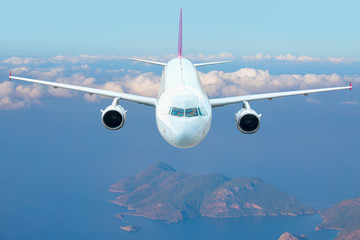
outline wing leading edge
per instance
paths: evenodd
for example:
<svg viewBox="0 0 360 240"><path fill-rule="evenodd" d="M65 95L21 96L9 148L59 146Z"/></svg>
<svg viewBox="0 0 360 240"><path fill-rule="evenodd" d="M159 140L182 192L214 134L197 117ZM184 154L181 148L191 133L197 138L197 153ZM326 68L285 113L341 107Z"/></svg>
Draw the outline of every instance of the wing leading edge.
<svg viewBox="0 0 360 240"><path fill-rule="evenodd" d="M290 91L282 92L267 93L261 94L257 94L241 96L230 97L220 98L209 99L210 103L212 107L218 107L231 104L238 103L245 101L249 101L262 100L266 99L271 100L275 98L300 95L305 95L305 96L309 94L316 93L341 90L350 89L351 91L352 86L350 81L350 86L327 88L326 88L307 90Z"/></svg>
<svg viewBox="0 0 360 240"><path fill-rule="evenodd" d="M87 93L92 94L109 97L122 99L125 100L142 104L151 106L155 106L156 104L156 98L142 96L112 91L87 87L80 86L68 84L53 82L41 80L25 78L21 77L11 76L11 72L8 79L14 79L27 82L28 82L40 84L54 87L55 88L60 88L78 91Z"/></svg>

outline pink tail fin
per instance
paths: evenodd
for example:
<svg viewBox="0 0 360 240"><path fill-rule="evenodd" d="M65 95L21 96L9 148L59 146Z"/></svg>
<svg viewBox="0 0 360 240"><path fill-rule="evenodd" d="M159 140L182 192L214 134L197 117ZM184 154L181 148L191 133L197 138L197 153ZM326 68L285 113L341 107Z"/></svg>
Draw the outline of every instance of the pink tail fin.
<svg viewBox="0 0 360 240"><path fill-rule="evenodd" d="M178 58L181 58L182 56L182 9L181 7L180 12L179 28L179 32L178 47Z"/></svg>

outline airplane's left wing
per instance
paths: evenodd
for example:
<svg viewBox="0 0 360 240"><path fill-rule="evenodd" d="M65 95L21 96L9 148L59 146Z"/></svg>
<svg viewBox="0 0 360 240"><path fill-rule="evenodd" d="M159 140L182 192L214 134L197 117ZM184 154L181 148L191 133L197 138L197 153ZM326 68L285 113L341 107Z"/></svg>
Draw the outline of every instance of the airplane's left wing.
<svg viewBox="0 0 360 240"><path fill-rule="evenodd" d="M239 96L231 97L219 98L209 99L210 103L212 107L217 107L226 105L230 104L239 103L245 101L249 101L262 100L266 99L271 100L274 98L285 97L290 96L301 95L305 95L305 96L309 94L316 93L332 91L350 89L351 91L352 86L350 81L350 86L341 87L327 88L316 89L308 90L288 91L284 92L278 92L270 93L258 94Z"/></svg>
<svg viewBox="0 0 360 240"><path fill-rule="evenodd" d="M11 72L9 78L9 80L14 79L22 81L40 84L54 87L55 88L60 88L78 91L87 93L92 94L109 97L122 99L125 100L142 104L151 106L155 106L156 102L156 98L142 96L112 91L87 87L80 86L68 84L53 82L41 80L25 78L21 77L11 76Z"/></svg>

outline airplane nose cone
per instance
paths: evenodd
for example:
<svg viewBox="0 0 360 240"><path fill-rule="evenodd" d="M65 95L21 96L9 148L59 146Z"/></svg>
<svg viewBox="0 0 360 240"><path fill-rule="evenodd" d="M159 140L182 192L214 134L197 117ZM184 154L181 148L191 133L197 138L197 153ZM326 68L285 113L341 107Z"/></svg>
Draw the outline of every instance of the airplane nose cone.
<svg viewBox="0 0 360 240"><path fill-rule="evenodd" d="M191 129L187 129L177 133L175 138L172 139L172 145L173 145L180 148L188 148L192 147L196 145L200 142L199 140L198 131L192 131Z"/></svg>
<svg viewBox="0 0 360 240"><path fill-rule="evenodd" d="M204 139L207 134L209 130L210 125L209 121L205 121L207 120L201 118L197 119L178 119L184 121L180 121L175 125L166 129L166 134L163 135L166 141L172 145L178 148L182 148L184 149L193 147L197 145Z"/></svg>

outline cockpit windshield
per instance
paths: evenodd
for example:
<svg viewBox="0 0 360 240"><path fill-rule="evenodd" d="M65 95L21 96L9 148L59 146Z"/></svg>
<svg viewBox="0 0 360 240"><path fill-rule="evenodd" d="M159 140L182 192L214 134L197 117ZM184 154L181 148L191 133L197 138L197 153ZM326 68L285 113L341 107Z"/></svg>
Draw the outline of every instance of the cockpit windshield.
<svg viewBox="0 0 360 240"><path fill-rule="evenodd" d="M198 109L196 108L189 108L185 110L185 116L188 117L193 117L198 116Z"/></svg>
<svg viewBox="0 0 360 240"><path fill-rule="evenodd" d="M173 107L171 110L171 115L181 117L185 116L184 115L184 109Z"/></svg>
<svg viewBox="0 0 360 240"><path fill-rule="evenodd" d="M167 111L163 114L169 114L173 116L182 117L189 117L206 116L207 114L207 113L204 107L197 107L184 109L175 107L169 107Z"/></svg>

